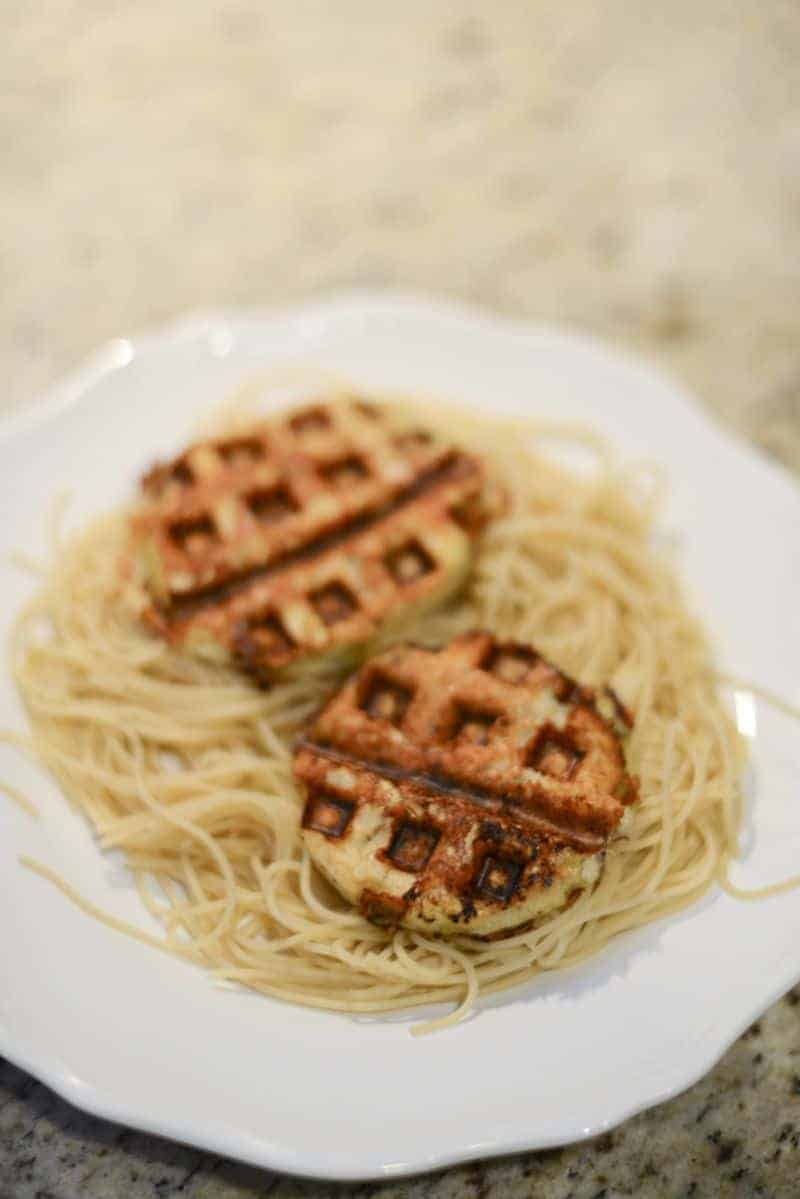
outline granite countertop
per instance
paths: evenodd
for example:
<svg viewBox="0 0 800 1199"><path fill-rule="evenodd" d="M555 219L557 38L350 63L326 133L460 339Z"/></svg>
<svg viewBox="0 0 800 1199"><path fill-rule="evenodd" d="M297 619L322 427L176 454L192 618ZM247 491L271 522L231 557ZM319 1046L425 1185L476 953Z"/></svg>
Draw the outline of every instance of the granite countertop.
<svg viewBox="0 0 800 1199"><path fill-rule="evenodd" d="M0 412L22 405L101 342L197 308L242 305L271 306L353 285L389 285L460 297L503 312L581 327L644 352L686 382L716 415L800 472L800 9L793 0L674 0L670 5L636 5L627 0L480 4L471 0L407 0L399 9L364 0L218 0L120 5L94 0L51 0L47 5L7 5L4 20L0 154L4 196L0 228L0 354L5 372ZM427 1178L372 1187L341 1187L279 1178L84 1116L10 1065L0 1066L0 1199L176 1199L367 1195L443 1199L782 1196L800 1195L800 989L779 1002L686 1094L585 1145L450 1170Z"/></svg>

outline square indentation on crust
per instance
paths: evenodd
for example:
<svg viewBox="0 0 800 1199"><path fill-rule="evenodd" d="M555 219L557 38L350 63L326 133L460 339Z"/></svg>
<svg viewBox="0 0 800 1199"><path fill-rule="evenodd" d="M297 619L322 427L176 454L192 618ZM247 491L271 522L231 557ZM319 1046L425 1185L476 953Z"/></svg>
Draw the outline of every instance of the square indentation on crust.
<svg viewBox="0 0 800 1199"><path fill-rule="evenodd" d="M417 581L434 570L435 564L427 550L416 539L412 539L392 551L385 558L386 565L395 582L401 585L407 585Z"/></svg>
<svg viewBox="0 0 800 1199"><path fill-rule="evenodd" d="M487 897L503 901L510 899L517 887L523 870L522 863L516 860L488 855L484 862L476 882L476 890Z"/></svg>
<svg viewBox="0 0 800 1199"><path fill-rule="evenodd" d="M451 727L450 740L465 744L483 746L487 745L490 739L492 729L498 718L496 713L458 704L455 709L454 719Z"/></svg>
<svg viewBox="0 0 800 1199"><path fill-rule="evenodd" d="M286 630L282 621L277 613L271 612L261 617L256 617L250 620L247 626L248 638L261 652L271 656L280 656L290 653L295 647L295 642Z"/></svg>
<svg viewBox="0 0 800 1199"><path fill-rule="evenodd" d="M376 403L366 400L360 399L356 399L351 402L351 407L361 416L371 420L377 421L381 419L382 415L380 408Z"/></svg>
<svg viewBox="0 0 800 1199"><path fill-rule="evenodd" d="M257 490L249 493L246 498L247 505L252 515L259 523L268 524L275 523L287 517L297 510L297 504L286 486L281 484L271 488Z"/></svg>
<svg viewBox="0 0 800 1199"><path fill-rule="evenodd" d="M401 724L412 697L412 691L377 672L369 678L360 707L373 719L385 719L396 725Z"/></svg>
<svg viewBox="0 0 800 1199"><path fill-rule="evenodd" d="M359 902L359 907L362 914L368 921L380 927L393 928L399 923L407 907L407 903L402 897L392 896L386 893L381 893L365 888L362 892Z"/></svg>
<svg viewBox="0 0 800 1199"><path fill-rule="evenodd" d="M343 583L333 582L312 593L309 597L310 602L324 624L329 626L350 618L358 610L358 604L353 594Z"/></svg>
<svg viewBox="0 0 800 1199"><path fill-rule="evenodd" d="M433 440L432 434L426 430L420 429L414 429L397 435L394 439L394 445L402 452L412 452L418 450L427 445L432 444Z"/></svg>
<svg viewBox="0 0 800 1199"><path fill-rule="evenodd" d="M387 852L388 859L399 869L417 874L425 868L437 845L440 835L439 830L430 826L416 824L412 822L403 822L396 828Z"/></svg>
<svg viewBox="0 0 800 1199"><path fill-rule="evenodd" d="M190 486L194 481L194 474L188 462L184 459L178 459L172 466L169 471L169 477L184 486Z"/></svg>
<svg viewBox="0 0 800 1199"><path fill-rule="evenodd" d="M504 681L511 684L519 684L525 681L540 660L535 652L527 648L514 646L506 648L501 646L492 649L482 668L495 675Z"/></svg>
<svg viewBox="0 0 800 1199"><path fill-rule="evenodd" d="M568 735L557 729L548 726L540 730L527 752L525 760L527 766L539 772L560 780L566 781L572 778L585 755L574 743Z"/></svg>
<svg viewBox="0 0 800 1199"><path fill-rule="evenodd" d="M231 467L248 466L264 457L264 447L259 439L252 437L240 437L230 439L217 444L216 448L219 455L226 464Z"/></svg>
<svg viewBox="0 0 800 1199"><path fill-rule="evenodd" d="M142 486L145 493L158 497L162 496L168 487L188 488L195 483L195 475L185 455L170 463L163 465L155 465L142 477Z"/></svg>
<svg viewBox="0 0 800 1199"><path fill-rule="evenodd" d="M329 485L338 489L343 489L363 483L369 476L370 472L364 461L357 455L351 454L319 467L319 472Z"/></svg>
<svg viewBox="0 0 800 1199"><path fill-rule="evenodd" d="M355 805L351 802L326 794L311 795L305 807L302 824L304 828L319 832L328 837L341 837L349 825Z"/></svg>
<svg viewBox="0 0 800 1199"><path fill-rule="evenodd" d="M218 540L217 530L211 515L206 513L194 518L173 522L169 528L169 535L172 540L181 550L190 555L196 555L207 551L214 542Z"/></svg>
<svg viewBox="0 0 800 1199"><path fill-rule="evenodd" d="M486 515L483 503L479 497L472 497L462 502L454 505L449 510L450 517L459 527L472 536L481 530L486 522Z"/></svg>
<svg viewBox="0 0 800 1199"><path fill-rule="evenodd" d="M289 425L293 432L301 436L325 431L331 427L331 415L322 408L317 407L306 409L297 413L290 419Z"/></svg>

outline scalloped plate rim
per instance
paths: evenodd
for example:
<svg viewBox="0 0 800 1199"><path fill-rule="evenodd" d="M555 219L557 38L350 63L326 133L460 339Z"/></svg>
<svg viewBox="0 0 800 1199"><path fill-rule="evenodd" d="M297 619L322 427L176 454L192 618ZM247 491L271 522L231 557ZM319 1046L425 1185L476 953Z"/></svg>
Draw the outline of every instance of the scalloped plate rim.
<svg viewBox="0 0 800 1199"><path fill-rule="evenodd" d="M198 1125L198 1121L152 1116L119 1098L106 1094L66 1062L37 1054L36 1046L16 1042L12 1031L0 1023L0 1053L40 1079L71 1103L96 1115L274 1170L322 1179L355 1180L401 1176L448 1166L477 1158L549 1148L594 1137L636 1114L683 1092L709 1071L752 1020L800 980L799 963L728 1025L714 1041L710 1040L681 1080L617 1106L607 1119L584 1124L578 1119L557 1133L541 1139L529 1133L453 1145L438 1152L418 1154L410 1146L404 1160L364 1162L363 1166L352 1164L352 1154L338 1160L272 1141L266 1133L256 1138L233 1129ZM795 489L791 475L731 432L714 424L683 389L634 355L611 348L590 335L480 312L468 305L417 297L404 293L355 290L276 311L207 311L180 318L162 329L110 342L39 400L0 418L0 453L9 441L37 433L45 424L66 416L97 384L133 360L174 343L206 339L211 329L298 321L322 317L346 318L354 313L405 315L459 323L479 336L481 327L531 339L536 337L585 354L601 354L613 367L638 373L646 385L657 381L697 424L732 449L754 461L776 481Z"/></svg>

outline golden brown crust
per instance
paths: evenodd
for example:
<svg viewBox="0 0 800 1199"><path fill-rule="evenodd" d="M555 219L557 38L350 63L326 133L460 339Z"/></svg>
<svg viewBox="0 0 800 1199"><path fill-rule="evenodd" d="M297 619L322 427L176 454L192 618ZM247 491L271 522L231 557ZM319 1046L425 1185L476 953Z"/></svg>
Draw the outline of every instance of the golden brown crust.
<svg viewBox="0 0 800 1199"><path fill-rule="evenodd" d="M596 876L600 857L622 821L625 805L636 798L636 782L628 775L619 734L599 710L607 699L579 686L528 646L497 642L489 633L462 634L439 652L403 644L370 661L331 699L295 753L295 774L307 792L303 834L318 865L365 914L381 910L380 923L395 922L447 933L463 929L483 935L514 926L565 903Z"/></svg>
<svg viewBox="0 0 800 1199"><path fill-rule="evenodd" d="M398 427L379 407L353 399L301 409L232 437L193 445L170 464L155 467L143 478L144 503L132 522L142 577L152 601L144 619L171 642L210 656L233 656L261 678L273 677L310 655L342 653L366 640L398 613L440 602L465 578L473 540L487 514L482 501L486 480L480 460L435 439L428 431Z"/></svg>

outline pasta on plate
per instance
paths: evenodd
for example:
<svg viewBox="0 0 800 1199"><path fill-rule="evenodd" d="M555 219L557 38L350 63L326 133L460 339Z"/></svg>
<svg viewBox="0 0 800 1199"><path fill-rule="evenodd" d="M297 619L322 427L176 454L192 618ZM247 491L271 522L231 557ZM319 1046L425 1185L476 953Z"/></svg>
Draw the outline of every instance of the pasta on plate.
<svg viewBox="0 0 800 1199"><path fill-rule="evenodd" d="M31 723L30 746L90 822L102 847L123 850L142 901L163 927L163 939L125 925L125 930L208 968L213 974L283 1000L351 1013L378 1013L448 1001L448 1013L417 1027L422 1032L455 1021L470 1010L477 996L580 961L622 932L677 911L703 895L734 850L739 820L740 744L719 693L714 665L704 632L688 610L673 564L652 545L660 488L655 472L620 467L607 446L587 430L495 419L427 404L415 416L482 457L507 494L507 510L483 531L466 587L447 606L374 638L373 651L402 636L431 646L478 627L510 641L532 643L582 685L613 687L635 718L626 753L641 790L623 830L609 845L598 880L570 905L495 940L459 935L439 940L412 929L377 927L344 902L313 866L300 836L302 802L292 777L292 746L298 734L344 677L341 662L319 663L261 690L229 664L199 661L151 635L136 617L136 586L124 570L129 536L129 510L114 511L55 548L53 562L13 632L13 668ZM554 440L590 451L592 470L570 471L549 452ZM45 866L29 863L89 906ZM246 428L247 414L232 418Z"/></svg>

